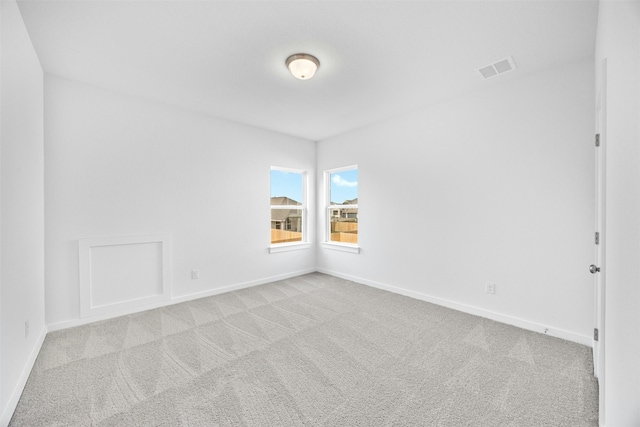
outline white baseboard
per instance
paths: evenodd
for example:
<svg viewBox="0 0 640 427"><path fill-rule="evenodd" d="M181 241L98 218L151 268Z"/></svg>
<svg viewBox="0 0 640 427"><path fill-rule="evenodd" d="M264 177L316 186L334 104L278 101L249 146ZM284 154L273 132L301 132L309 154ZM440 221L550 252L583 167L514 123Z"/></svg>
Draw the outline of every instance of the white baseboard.
<svg viewBox="0 0 640 427"><path fill-rule="evenodd" d="M435 304L470 314L475 315L528 330L567 340L590 347L592 347L592 337L578 334L546 325L500 313L472 306L418 292L365 279L318 267L317 271L323 273L338 277L376 288L388 291Z"/></svg>
<svg viewBox="0 0 640 427"><path fill-rule="evenodd" d="M79 318L48 325L48 330L51 332L56 331L122 316L148 310L185 302L201 298L238 290L250 287L295 277L306 274L316 272L317 268L312 268L261 279L239 283L223 287L185 295L178 296L155 303L128 309L124 309L112 312L84 318Z"/></svg>
<svg viewBox="0 0 640 427"><path fill-rule="evenodd" d="M36 344L30 354L23 368L17 383L8 401L6 406L3 410L0 420L0 427L7 427L9 424L17 406L28 379L42 346L48 330L46 326L44 326L36 342Z"/></svg>
<svg viewBox="0 0 640 427"><path fill-rule="evenodd" d="M161 302L130 310L126 310L80 319L74 319L54 324L48 325L48 331L55 331L117 317L151 309L162 307L250 287L286 279L314 272L319 272L406 296L482 317L536 332L578 343L592 348L592 337L578 334L572 332L520 318L445 299L366 279L323 268L310 268L280 275L240 283L210 290L175 297Z"/></svg>
<svg viewBox="0 0 640 427"><path fill-rule="evenodd" d="M186 295L171 299L171 303L179 303L201 298L215 295L251 287L278 281L316 272L317 268L309 268L311 269L300 270L290 273L268 277L268 278L245 282L220 288Z"/></svg>

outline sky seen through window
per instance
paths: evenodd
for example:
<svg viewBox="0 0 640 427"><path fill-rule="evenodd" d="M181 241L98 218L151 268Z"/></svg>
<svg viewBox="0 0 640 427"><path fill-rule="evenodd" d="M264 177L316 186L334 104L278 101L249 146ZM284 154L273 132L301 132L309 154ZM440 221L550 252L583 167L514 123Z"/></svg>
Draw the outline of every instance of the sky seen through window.
<svg viewBox="0 0 640 427"><path fill-rule="evenodd" d="M358 198L358 172L357 168L352 170L348 170L336 172L330 174L330 201L338 204L342 204L347 200Z"/></svg>

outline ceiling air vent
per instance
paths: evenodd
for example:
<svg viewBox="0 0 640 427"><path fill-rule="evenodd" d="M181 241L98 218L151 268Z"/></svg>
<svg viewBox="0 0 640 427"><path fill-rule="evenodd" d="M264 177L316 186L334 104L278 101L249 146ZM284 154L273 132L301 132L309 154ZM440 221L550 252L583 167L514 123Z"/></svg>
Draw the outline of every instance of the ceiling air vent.
<svg viewBox="0 0 640 427"><path fill-rule="evenodd" d="M516 67L513 60L510 56L506 58L481 68L478 71L484 80L485 79L514 70Z"/></svg>

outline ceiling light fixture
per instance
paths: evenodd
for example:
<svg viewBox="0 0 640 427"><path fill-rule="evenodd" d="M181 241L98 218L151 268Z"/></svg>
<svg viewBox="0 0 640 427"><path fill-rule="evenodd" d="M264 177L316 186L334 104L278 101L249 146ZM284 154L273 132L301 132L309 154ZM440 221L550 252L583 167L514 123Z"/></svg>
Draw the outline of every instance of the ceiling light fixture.
<svg viewBox="0 0 640 427"><path fill-rule="evenodd" d="M298 53L288 57L286 61L286 65L295 78L302 80L306 80L312 78L319 67L320 64L318 59L310 54Z"/></svg>

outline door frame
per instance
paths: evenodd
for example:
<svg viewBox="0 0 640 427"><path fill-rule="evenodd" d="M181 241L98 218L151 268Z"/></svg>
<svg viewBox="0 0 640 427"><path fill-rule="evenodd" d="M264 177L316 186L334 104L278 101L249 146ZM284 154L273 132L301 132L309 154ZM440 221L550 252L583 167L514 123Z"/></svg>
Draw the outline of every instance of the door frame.
<svg viewBox="0 0 640 427"><path fill-rule="evenodd" d="M607 94L607 61L605 57L598 66L599 70L596 95L596 133L599 137L599 143L595 148L595 231L599 233L599 243L594 245L594 262L601 270L594 275L594 299L595 327L598 331L598 339L593 339L594 376L598 378L599 388L599 415L600 421L604 421L605 346L606 336L605 313L606 289L606 258L605 254L606 242L606 208L606 160L607 134L606 130Z"/></svg>

